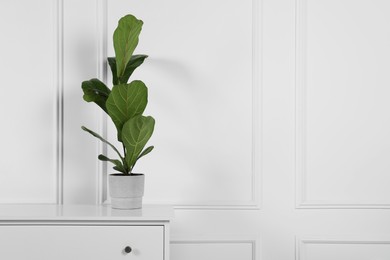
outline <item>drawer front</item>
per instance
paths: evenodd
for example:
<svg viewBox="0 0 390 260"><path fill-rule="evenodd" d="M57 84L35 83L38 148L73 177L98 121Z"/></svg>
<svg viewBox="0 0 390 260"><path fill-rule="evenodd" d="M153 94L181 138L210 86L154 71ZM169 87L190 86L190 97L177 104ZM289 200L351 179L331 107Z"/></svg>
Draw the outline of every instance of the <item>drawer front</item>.
<svg viewBox="0 0 390 260"><path fill-rule="evenodd" d="M164 226L0 226L0 259L9 260L109 260L124 259L141 260L163 260L164 256ZM130 247L132 252L128 253L125 252L125 247Z"/></svg>

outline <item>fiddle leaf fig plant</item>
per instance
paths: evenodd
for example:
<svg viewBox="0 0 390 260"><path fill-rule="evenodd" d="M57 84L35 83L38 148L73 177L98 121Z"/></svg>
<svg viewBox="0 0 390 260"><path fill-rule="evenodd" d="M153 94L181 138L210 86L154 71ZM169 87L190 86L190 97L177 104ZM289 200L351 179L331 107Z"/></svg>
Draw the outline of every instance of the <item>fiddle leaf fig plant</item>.
<svg viewBox="0 0 390 260"><path fill-rule="evenodd" d="M153 133L154 129L155 121L152 116L144 116L143 114L148 102L148 90L145 84L138 79L128 83L130 77L133 73L144 61L149 56L145 55L132 55L138 44L140 33L142 29L143 22L132 15L126 15L119 20L118 25L114 33L113 38L115 57L109 57L107 60L112 72L113 85L112 89L108 88L103 82L95 78L82 82L83 98L86 102L93 102L109 115L115 125L117 132L117 140L122 143L123 153L122 155L115 146L93 131L82 125L82 129L109 146L118 155L119 159L111 159L101 153L98 157L99 160L112 163L115 170L124 174L133 174L133 169L139 159L152 151L154 146L145 147Z"/></svg>

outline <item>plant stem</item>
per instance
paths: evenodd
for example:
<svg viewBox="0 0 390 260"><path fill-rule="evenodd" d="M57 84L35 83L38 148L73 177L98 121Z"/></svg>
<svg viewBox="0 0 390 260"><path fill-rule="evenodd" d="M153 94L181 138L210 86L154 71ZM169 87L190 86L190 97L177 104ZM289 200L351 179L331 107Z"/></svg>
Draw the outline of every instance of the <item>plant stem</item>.
<svg viewBox="0 0 390 260"><path fill-rule="evenodd" d="M124 154L124 158L126 158L126 149L124 144L122 143L123 150Z"/></svg>
<svg viewBox="0 0 390 260"><path fill-rule="evenodd" d="M126 157L126 148L124 144L122 143L122 144L124 155L123 159L124 157L124 162L122 163L125 163ZM127 173L125 174L131 174L131 170L127 164L126 162L127 167L126 168Z"/></svg>

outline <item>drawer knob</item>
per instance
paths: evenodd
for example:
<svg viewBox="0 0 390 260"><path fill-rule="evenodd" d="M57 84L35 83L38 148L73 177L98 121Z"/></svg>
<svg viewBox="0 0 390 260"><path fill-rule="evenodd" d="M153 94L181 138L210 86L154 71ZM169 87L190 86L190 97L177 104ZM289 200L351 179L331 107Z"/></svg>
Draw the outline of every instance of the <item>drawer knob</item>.
<svg viewBox="0 0 390 260"><path fill-rule="evenodd" d="M132 252L132 248L130 246L126 246L124 250L127 254L128 253Z"/></svg>

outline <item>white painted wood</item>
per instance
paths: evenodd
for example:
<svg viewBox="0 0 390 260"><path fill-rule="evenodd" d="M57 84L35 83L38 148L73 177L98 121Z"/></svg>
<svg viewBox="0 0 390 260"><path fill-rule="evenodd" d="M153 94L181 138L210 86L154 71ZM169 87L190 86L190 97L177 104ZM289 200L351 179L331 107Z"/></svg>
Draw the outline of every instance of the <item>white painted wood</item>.
<svg viewBox="0 0 390 260"><path fill-rule="evenodd" d="M143 205L143 209L127 210L120 210L112 209L110 206L104 205L97 206L95 205L21 205L9 204L11 205L0 205L0 221L68 221L88 220L101 221L156 221L167 222L173 218L173 210L171 206L161 205Z"/></svg>
<svg viewBox="0 0 390 260"><path fill-rule="evenodd" d="M171 239L171 244L172 258L175 259L244 259L257 259L256 252L258 252L259 242L257 238L252 236L228 235L230 236L189 236L185 237L181 236L173 236Z"/></svg>
<svg viewBox="0 0 390 260"><path fill-rule="evenodd" d="M148 260L163 260L163 226L0 226L0 239L1 245L0 252L0 256L11 260L32 259L36 260L41 259L53 259L64 260L73 259L77 260L88 259L122 259L126 258ZM131 253L127 254L123 251L126 246L130 246L133 250Z"/></svg>
<svg viewBox="0 0 390 260"><path fill-rule="evenodd" d="M79 205L0 205L0 257L11 260L34 259L81 259L120 259L127 258L145 260L159 260L169 259L169 222L173 216L173 211L171 207L146 205L141 210L113 210L109 207L105 206ZM124 249L127 245L133 249L130 254L125 254Z"/></svg>
<svg viewBox="0 0 390 260"><path fill-rule="evenodd" d="M75 0L63 0L64 24L63 46L64 60L63 68L64 72L64 167L63 171L64 183L64 202L69 204L73 203L84 204L96 203L96 185L98 174L97 148L99 144L97 140L85 132L80 129L82 125L94 130L98 131L99 109L91 103L87 103L82 99L83 94L81 87L82 81L97 77L99 64L97 58L98 53L97 49L98 41L97 24L98 18L97 5L96 0L77 1Z"/></svg>
<svg viewBox="0 0 390 260"><path fill-rule="evenodd" d="M298 1L300 6L297 14L299 21L297 31L298 42L297 57L301 62L297 64L297 76L300 80L297 84L297 96L299 137L297 144L301 150L297 156L299 190L302 206L369 207L390 207L390 193L386 184L389 180L390 165L388 160L390 139L388 135L390 128L387 112L390 108L388 101L390 94L388 86L389 82L386 72L390 67L389 62L390 52L387 47L390 42L389 31L385 24L390 22L388 14L384 11L390 8L389 2L383 1L375 1L369 4L365 1L354 1L352 6L345 0L340 6L338 1ZM373 18L368 20L360 19L363 15ZM333 18L325 20L329 15Z"/></svg>
<svg viewBox="0 0 390 260"><path fill-rule="evenodd" d="M0 65L2 97L0 104L0 115L2 122L0 130L0 141L1 145L0 158L1 171L0 178L0 203L56 203L56 197L56 100L57 96L56 81L56 13L55 2L49 0L27 1L7 1L0 2L0 29L1 33L0 50ZM36 6L41 6L37 10Z"/></svg>
<svg viewBox="0 0 390 260"><path fill-rule="evenodd" d="M370 259L387 259L390 253L390 241L379 241L339 240L305 240L300 242L300 246L298 249L297 260L320 260L333 259L337 260L348 259L355 259L359 260Z"/></svg>
<svg viewBox="0 0 390 260"><path fill-rule="evenodd" d="M191 260L202 259L207 260L220 259L233 260L237 259L248 260L252 260L256 258L254 258L252 245L251 243L246 243L234 242L230 243L222 242L206 242L200 241L202 242L193 242L173 243L171 247L173 259L186 259Z"/></svg>

